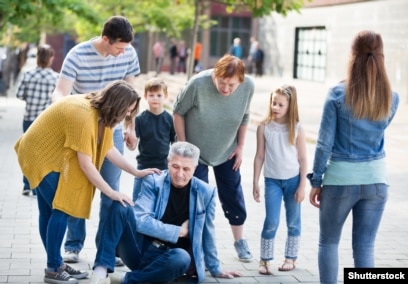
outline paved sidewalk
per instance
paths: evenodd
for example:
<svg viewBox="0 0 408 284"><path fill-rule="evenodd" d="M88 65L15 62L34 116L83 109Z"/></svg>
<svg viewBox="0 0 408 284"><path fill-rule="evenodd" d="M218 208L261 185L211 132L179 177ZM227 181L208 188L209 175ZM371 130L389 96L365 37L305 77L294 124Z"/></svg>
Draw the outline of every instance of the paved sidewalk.
<svg viewBox="0 0 408 284"><path fill-rule="evenodd" d="M256 91L251 109L253 121L248 131L245 148L244 163L242 167L242 180L248 212L248 217L245 228L245 233L255 258L252 263L241 263L236 258L231 231L219 205L217 203L216 230L219 257L225 269L236 269L243 272L244 277L231 280L215 279L209 275L203 283L318 283L317 253L318 235L318 210L309 204L308 198L304 201L302 209L303 226L301 247L296 269L290 272L279 272L277 268L283 259L286 225L282 218L275 245L275 259L272 263L273 276L261 276L258 272L260 234L262 227L265 211L263 202L259 204L252 199L252 165L256 147L255 124L265 114L268 107L270 92L283 83L293 83L298 91L301 120L307 129L309 166L311 168L315 141L318 128L322 104L327 90L327 85L289 79L265 77L255 79ZM45 253L38 232L38 214L36 198L21 196L22 178L13 148L14 143L22 133L22 122L24 103L14 98L14 93L10 92L8 97L0 97L0 256L0 283L43 283L43 273L46 262ZM408 201L406 192L408 187L408 172L406 164L408 160L408 106L405 99L401 97L401 105L394 122L386 134L386 147L389 167L390 189L389 199L377 239L376 250L376 266L381 267L408 267L408 247L406 243L408 236ZM87 236L85 246L80 255L80 263L73 265L79 269L91 271L96 251L94 241L98 223L99 192L97 192L93 204L92 216L87 223ZM351 252L351 217L345 226L340 249L340 273L339 280L342 280L342 267L352 267L353 263ZM170 96L168 105L170 110L177 92L185 81L185 76L161 74L169 85ZM133 178L125 172L122 176L121 190L130 194L133 187ZM144 74L138 77L138 88L141 96L144 82L151 76ZM135 152L126 151L125 156L135 164ZM142 109L146 106L142 98ZM89 280L82 280L81 283L88 283Z"/></svg>

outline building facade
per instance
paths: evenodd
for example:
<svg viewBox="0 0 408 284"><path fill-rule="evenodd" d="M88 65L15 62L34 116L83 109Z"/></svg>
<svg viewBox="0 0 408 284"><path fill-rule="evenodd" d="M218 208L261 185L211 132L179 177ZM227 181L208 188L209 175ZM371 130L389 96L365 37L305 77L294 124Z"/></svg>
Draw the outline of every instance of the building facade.
<svg viewBox="0 0 408 284"><path fill-rule="evenodd" d="M291 12L285 17L275 13L269 17L265 17L259 20L259 29L258 33L263 35L259 40L265 52L265 73L276 76L285 76L293 78L331 83L337 82L345 78L349 54L353 37L360 31L367 29L373 30L381 34L384 42L385 63L393 89L400 94L402 102L407 102L408 98L408 18L405 14L408 9L408 0L373 0L369 1L337 0L316 0L302 8L301 13Z"/></svg>

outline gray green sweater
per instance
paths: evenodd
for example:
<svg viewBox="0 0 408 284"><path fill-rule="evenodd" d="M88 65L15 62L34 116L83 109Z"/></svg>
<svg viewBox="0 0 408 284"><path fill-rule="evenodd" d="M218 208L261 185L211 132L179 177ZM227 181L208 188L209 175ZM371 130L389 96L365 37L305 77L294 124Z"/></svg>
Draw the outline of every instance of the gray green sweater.
<svg viewBox="0 0 408 284"><path fill-rule="evenodd" d="M246 126L249 122L250 108L250 104L254 91L254 83L249 77L245 76L244 82L229 96L224 96L220 95L213 82L211 76L214 69L210 69L201 72L190 79L178 95L174 107L174 112L184 117L185 123L186 140L199 148L201 152L200 158L200 162L210 166L217 166L227 161L228 157L237 146L238 131L241 126Z"/></svg>

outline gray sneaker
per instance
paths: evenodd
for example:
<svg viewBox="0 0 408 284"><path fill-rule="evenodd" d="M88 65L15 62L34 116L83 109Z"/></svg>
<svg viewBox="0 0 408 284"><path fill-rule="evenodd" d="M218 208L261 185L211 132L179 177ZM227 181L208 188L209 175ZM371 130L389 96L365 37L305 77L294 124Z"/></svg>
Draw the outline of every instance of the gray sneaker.
<svg viewBox="0 0 408 284"><path fill-rule="evenodd" d="M65 263L78 263L79 261L79 253L76 251L66 251L64 255L63 254L63 259Z"/></svg>
<svg viewBox="0 0 408 284"><path fill-rule="evenodd" d="M77 284L80 282L75 278L74 278L65 271L53 272L47 272L45 269L45 274L44 279L43 279L45 283L60 284Z"/></svg>
<svg viewBox="0 0 408 284"><path fill-rule="evenodd" d="M67 264L64 265L66 266L64 271L68 273L71 277L78 279L82 279L88 277L89 273L85 271L81 271L76 269L72 267Z"/></svg>
<svg viewBox="0 0 408 284"><path fill-rule="evenodd" d="M251 253L249 249L247 241L245 239L241 239L241 240L235 242L234 245L236 251L238 255L238 259L242 262L251 262L253 258Z"/></svg>

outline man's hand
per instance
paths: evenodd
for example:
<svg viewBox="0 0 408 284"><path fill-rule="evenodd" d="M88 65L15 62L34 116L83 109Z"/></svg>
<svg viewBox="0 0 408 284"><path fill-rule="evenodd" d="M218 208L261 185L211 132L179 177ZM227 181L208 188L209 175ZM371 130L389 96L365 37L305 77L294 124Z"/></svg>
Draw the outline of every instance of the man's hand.
<svg viewBox="0 0 408 284"><path fill-rule="evenodd" d="M242 273L241 273L237 271L224 271L219 274L220 275L214 276L217 278L226 278L231 279L236 277L240 277L243 276Z"/></svg>
<svg viewBox="0 0 408 284"><path fill-rule="evenodd" d="M184 221L181 226L180 230L179 237L188 237L189 233L189 221L188 219Z"/></svg>

